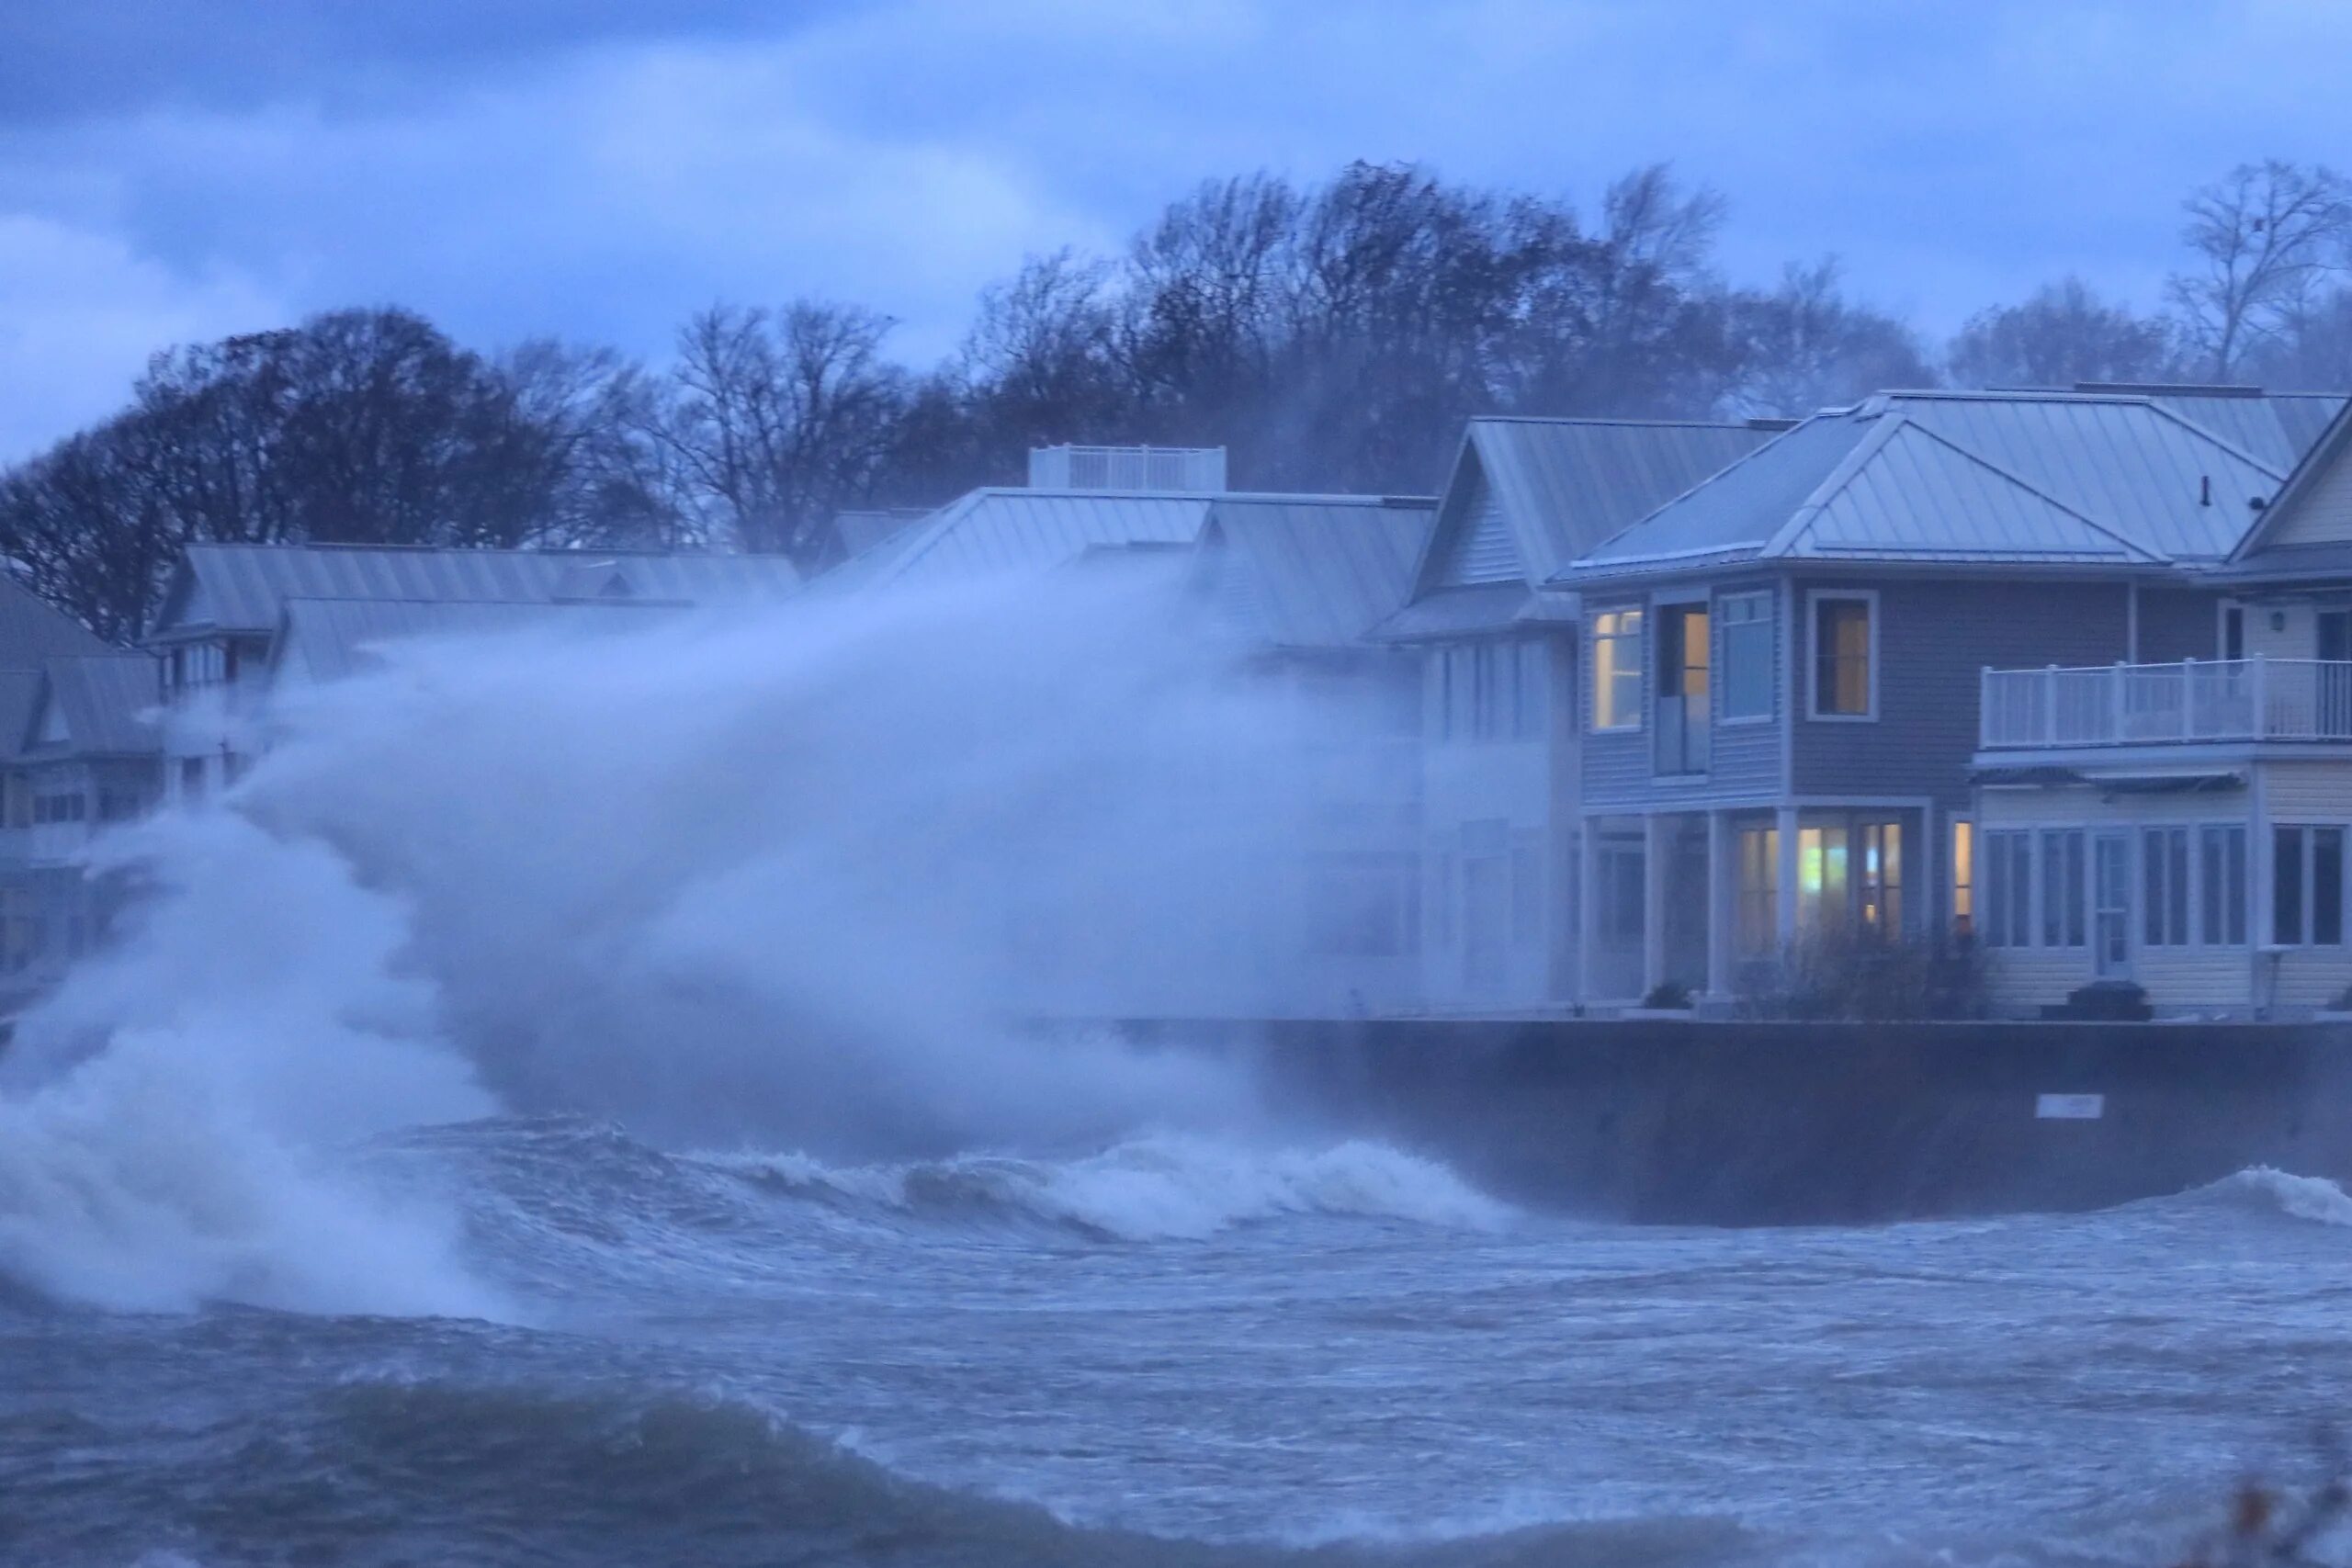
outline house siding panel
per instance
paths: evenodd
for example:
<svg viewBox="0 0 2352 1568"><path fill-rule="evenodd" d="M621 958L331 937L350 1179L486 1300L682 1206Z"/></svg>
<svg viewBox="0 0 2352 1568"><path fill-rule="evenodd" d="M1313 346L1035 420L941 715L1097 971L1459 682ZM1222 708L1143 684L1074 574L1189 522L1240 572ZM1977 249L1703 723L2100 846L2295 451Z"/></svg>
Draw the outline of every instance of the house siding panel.
<svg viewBox="0 0 2352 1568"><path fill-rule="evenodd" d="M2127 657L2128 642L2127 587L2120 583L1877 581L1863 584L1878 592L1878 717L1871 722L1804 718L1811 651L1804 625L1794 626L1798 692L1792 694L1793 788L1799 795L1928 796L1949 809L1968 801L1967 768L1976 748L1982 669L2110 663ZM1806 616L1809 592L1856 588L1853 582L1800 579L1793 597L1799 617Z"/></svg>
<svg viewBox="0 0 2352 1568"><path fill-rule="evenodd" d="M2219 595L2200 590L2143 589L2139 592L2137 660L2141 662L2164 663L2193 659L2203 660L2219 657Z"/></svg>
<svg viewBox="0 0 2352 1568"><path fill-rule="evenodd" d="M2278 822L2352 822L2352 760L2321 763L2269 763L2264 769L2266 802L2269 816Z"/></svg>
<svg viewBox="0 0 2352 1568"><path fill-rule="evenodd" d="M1475 480L1465 502L1461 531L1453 538L1439 586L1456 587L1520 581L1524 574L1519 549L1499 499L1483 474Z"/></svg>
<svg viewBox="0 0 2352 1568"><path fill-rule="evenodd" d="M2313 477L2312 483L2292 512L2263 543L2269 547L2352 542L2352 463L2338 461Z"/></svg>

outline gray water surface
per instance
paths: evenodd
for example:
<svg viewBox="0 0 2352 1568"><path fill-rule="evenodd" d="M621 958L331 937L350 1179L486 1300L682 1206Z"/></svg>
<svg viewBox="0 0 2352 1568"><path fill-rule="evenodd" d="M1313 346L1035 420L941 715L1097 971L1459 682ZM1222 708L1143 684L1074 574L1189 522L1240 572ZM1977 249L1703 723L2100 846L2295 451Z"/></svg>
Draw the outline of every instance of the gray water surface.
<svg viewBox="0 0 2352 1568"><path fill-rule="evenodd" d="M0 1562L31 1564L662 1564L1385 1562L1658 1563L2161 1562L2181 1558L2249 1469L2302 1480L2315 1434L2352 1393L2352 1202L2327 1184L2265 1173L2104 1213L1838 1229L1723 1232L1617 1227L1507 1210L1433 1166L1374 1145L1283 1151L1170 1140L1057 1163L976 1159L855 1172L800 1161L662 1155L594 1123L509 1121L415 1133L355 1156L372 1179L448 1194L465 1207L469 1264L513 1304L513 1323L288 1314L224 1305L176 1314L107 1314L17 1289L0 1296Z"/></svg>

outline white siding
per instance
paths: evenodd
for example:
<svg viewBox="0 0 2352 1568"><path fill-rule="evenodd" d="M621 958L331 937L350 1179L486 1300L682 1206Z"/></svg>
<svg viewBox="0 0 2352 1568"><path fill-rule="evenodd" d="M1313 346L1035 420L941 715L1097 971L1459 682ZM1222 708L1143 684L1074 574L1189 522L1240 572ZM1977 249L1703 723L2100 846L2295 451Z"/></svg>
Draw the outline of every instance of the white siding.
<svg viewBox="0 0 2352 1568"><path fill-rule="evenodd" d="M1453 541L1440 583L1443 586L1464 586L1522 581L1524 570L1518 545L1500 504L1490 487L1481 479L1469 497L1460 532Z"/></svg>
<svg viewBox="0 0 2352 1568"><path fill-rule="evenodd" d="M2264 544L2284 546L2352 541L2352 462L2338 459L2317 476L2291 513L2284 518Z"/></svg>

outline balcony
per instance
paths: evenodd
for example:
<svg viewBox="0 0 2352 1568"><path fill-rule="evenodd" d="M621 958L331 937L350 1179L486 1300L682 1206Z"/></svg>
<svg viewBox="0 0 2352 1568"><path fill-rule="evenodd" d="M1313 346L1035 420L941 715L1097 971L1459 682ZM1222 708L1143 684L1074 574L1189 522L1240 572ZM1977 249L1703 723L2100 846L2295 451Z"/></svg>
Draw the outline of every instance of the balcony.
<svg viewBox="0 0 2352 1568"><path fill-rule="evenodd" d="M2352 741L2352 662L2257 659L1983 671L1980 706L1980 750L2007 750L2234 741Z"/></svg>

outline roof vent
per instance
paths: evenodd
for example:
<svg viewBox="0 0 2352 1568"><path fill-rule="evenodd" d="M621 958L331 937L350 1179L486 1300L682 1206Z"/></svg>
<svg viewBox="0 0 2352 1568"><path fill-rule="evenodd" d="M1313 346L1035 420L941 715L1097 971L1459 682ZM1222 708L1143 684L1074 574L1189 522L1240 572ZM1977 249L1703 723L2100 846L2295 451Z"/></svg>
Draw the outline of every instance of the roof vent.
<svg viewBox="0 0 2352 1568"><path fill-rule="evenodd" d="M2163 397L2233 398L2259 398L2265 395L2263 387L2249 384L2077 381L2073 388L2075 392Z"/></svg>
<svg viewBox="0 0 2352 1568"><path fill-rule="evenodd" d="M1223 493L1227 488L1225 447L1090 446L1065 445L1032 449L1029 456L1029 488L1137 492Z"/></svg>

